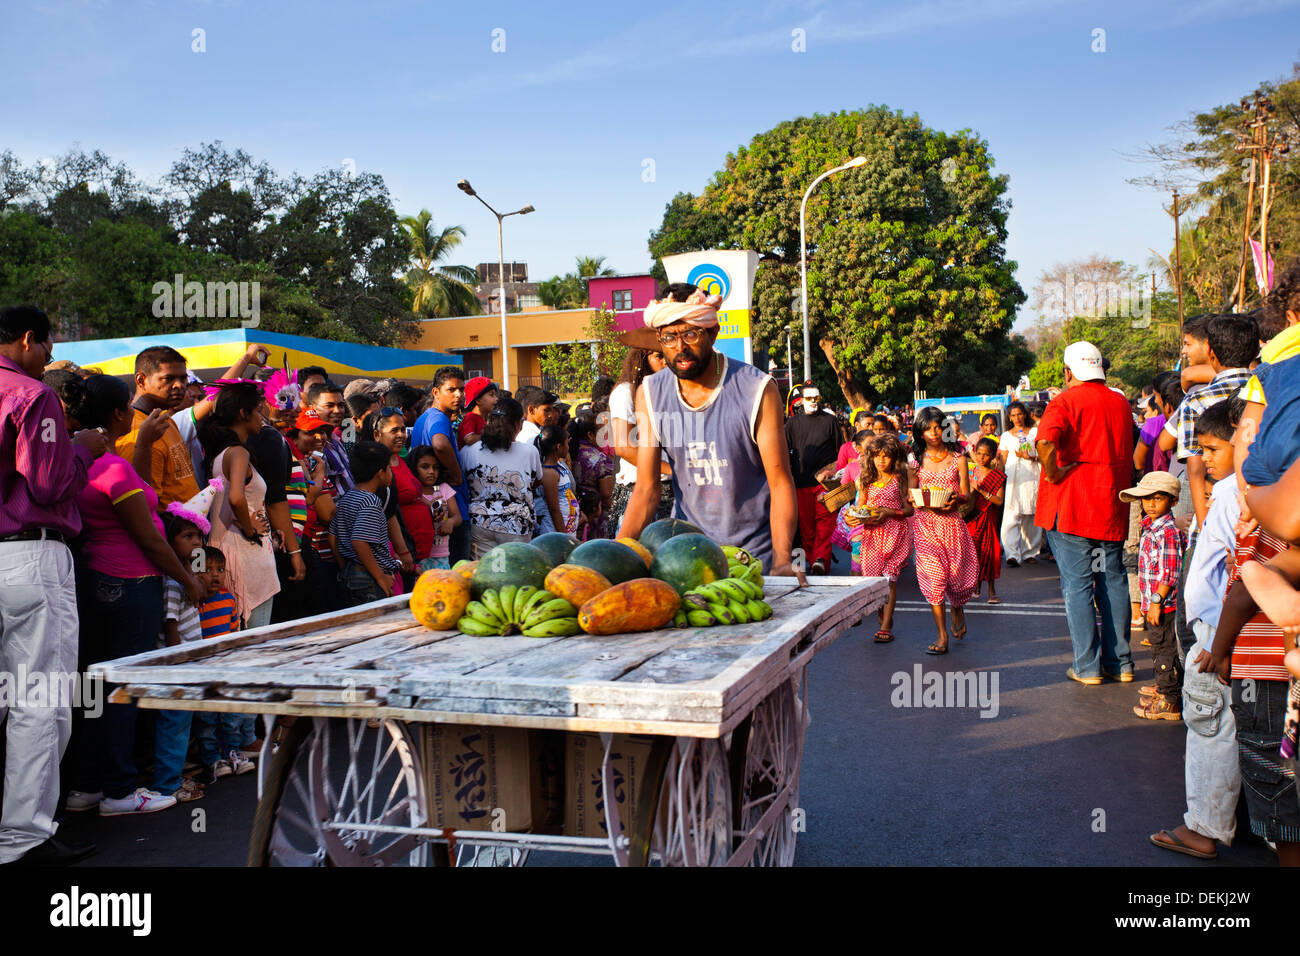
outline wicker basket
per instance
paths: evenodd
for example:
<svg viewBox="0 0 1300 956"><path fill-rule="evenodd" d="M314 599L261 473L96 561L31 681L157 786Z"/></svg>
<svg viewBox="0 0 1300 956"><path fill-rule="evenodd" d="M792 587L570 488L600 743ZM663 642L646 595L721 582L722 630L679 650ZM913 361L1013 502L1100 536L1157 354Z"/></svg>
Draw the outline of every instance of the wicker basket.
<svg viewBox="0 0 1300 956"><path fill-rule="evenodd" d="M837 486L826 492L823 498L823 503L829 512L836 513L842 507L852 501L856 493L856 488L853 482Z"/></svg>

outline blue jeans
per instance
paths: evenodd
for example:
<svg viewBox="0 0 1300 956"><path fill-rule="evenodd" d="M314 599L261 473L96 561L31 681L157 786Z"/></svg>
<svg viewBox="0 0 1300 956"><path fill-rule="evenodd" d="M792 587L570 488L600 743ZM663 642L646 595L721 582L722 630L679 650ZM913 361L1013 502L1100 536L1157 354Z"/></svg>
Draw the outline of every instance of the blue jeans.
<svg viewBox="0 0 1300 956"><path fill-rule="evenodd" d="M1123 542L1092 539L1053 530L1047 532L1053 554L1057 561L1073 649L1073 668L1077 677L1084 678L1102 677L1102 671L1111 674L1133 670L1130 642L1130 612L1126 571L1123 565ZM1093 603L1100 615L1100 630Z"/></svg>
<svg viewBox="0 0 1300 956"><path fill-rule="evenodd" d="M188 749L193 711L157 711L155 738L155 764L152 789L164 795L172 794L180 788L185 760Z"/></svg>
<svg viewBox="0 0 1300 956"><path fill-rule="evenodd" d="M129 579L116 578L88 568L84 576L85 592L81 597L85 612L81 614L82 652L89 663L97 663L155 649L163 623L163 577L157 576ZM137 708L132 704L106 704L101 718L85 721L85 747L78 752L85 757L74 770L77 781L72 788L88 792L103 792L108 798L121 799L136 790L138 773L134 758L134 748Z"/></svg>
<svg viewBox="0 0 1300 956"><path fill-rule="evenodd" d="M201 758L205 766L210 767L219 760L226 759L231 750L240 750L255 739L255 717L246 715L208 712L196 712L197 731L201 752Z"/></svg>

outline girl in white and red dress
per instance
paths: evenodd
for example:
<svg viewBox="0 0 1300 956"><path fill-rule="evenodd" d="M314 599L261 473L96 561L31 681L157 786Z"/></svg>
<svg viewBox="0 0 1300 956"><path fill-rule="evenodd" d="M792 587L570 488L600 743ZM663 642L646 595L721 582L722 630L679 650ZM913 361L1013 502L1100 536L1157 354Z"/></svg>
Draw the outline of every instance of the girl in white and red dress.
<svg viewBox="0 0 1300 956"><path fill-rule="evenodd" d="M892 626L899 575L913 549L913 536L908 519L915 512L908 495L907 451L895 435L883 434L870 439L865 445L861 458L862 470L857 479L858 494L856 508L872 508L872 515L864 516L850 508L845 509L844 520L850 527L853 546L853 572L872 577L887 577L890 583L888 600L879 612L880 626L874 637L877 643L886 643L893 640Z"/></svg>
<svg viewBox="0 0 1300 956"><path fill-rule="evenodd" d="M945 612L945 602L952 604L952 638L963 639L967 629L963 608L975 592L978 584L978 560L971 534L957 509L970 494L968 462L958 443L959 430L956 424L937 408L930 406L919 411L912 426L914 454L918 465L910 474L909 488L948 491L948 500L939 506L917 506L911 521L915 545L918 584L931 607L939 638L927 647L927 654L947 654L949 637Z"/></svg>

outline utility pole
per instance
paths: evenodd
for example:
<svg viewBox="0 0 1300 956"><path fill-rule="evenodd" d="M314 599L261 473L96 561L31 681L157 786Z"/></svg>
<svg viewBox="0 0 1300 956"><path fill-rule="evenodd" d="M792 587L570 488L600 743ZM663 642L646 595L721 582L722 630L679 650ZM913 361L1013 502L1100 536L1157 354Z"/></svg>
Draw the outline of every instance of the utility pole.
<svg viewBox="0 0 1300 956"><path fill-rule="evenodd" d="M1177 296L1177 308L1179 335L1179 343L1182 339L1184 314L1183 305L1183 281L1181 265L1181 250L1179 217L1180 213L1178 202L1179 198L1176 188L1172 194L1173 204L1173 211L1175 238L1175 273Z"/></svg>

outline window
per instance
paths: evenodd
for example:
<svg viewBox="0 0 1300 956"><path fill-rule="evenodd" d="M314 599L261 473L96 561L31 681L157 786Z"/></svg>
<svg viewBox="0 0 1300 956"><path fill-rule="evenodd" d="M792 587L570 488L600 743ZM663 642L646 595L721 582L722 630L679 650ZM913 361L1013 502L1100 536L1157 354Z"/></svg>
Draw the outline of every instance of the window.
<svg viewBox="0 0 1300 956"><path fill-rule="evenodd" d="M521 309L535 307L542 305L539 294L520 294L518 297L518 307Z"/></svg>
<svg viewBox="0 0 1300 956"><path fill-rule="evenodd" d="M632 294L631 290L617 290L613 292L613 307L615 311L627 311L632 310Z"/></svg>

